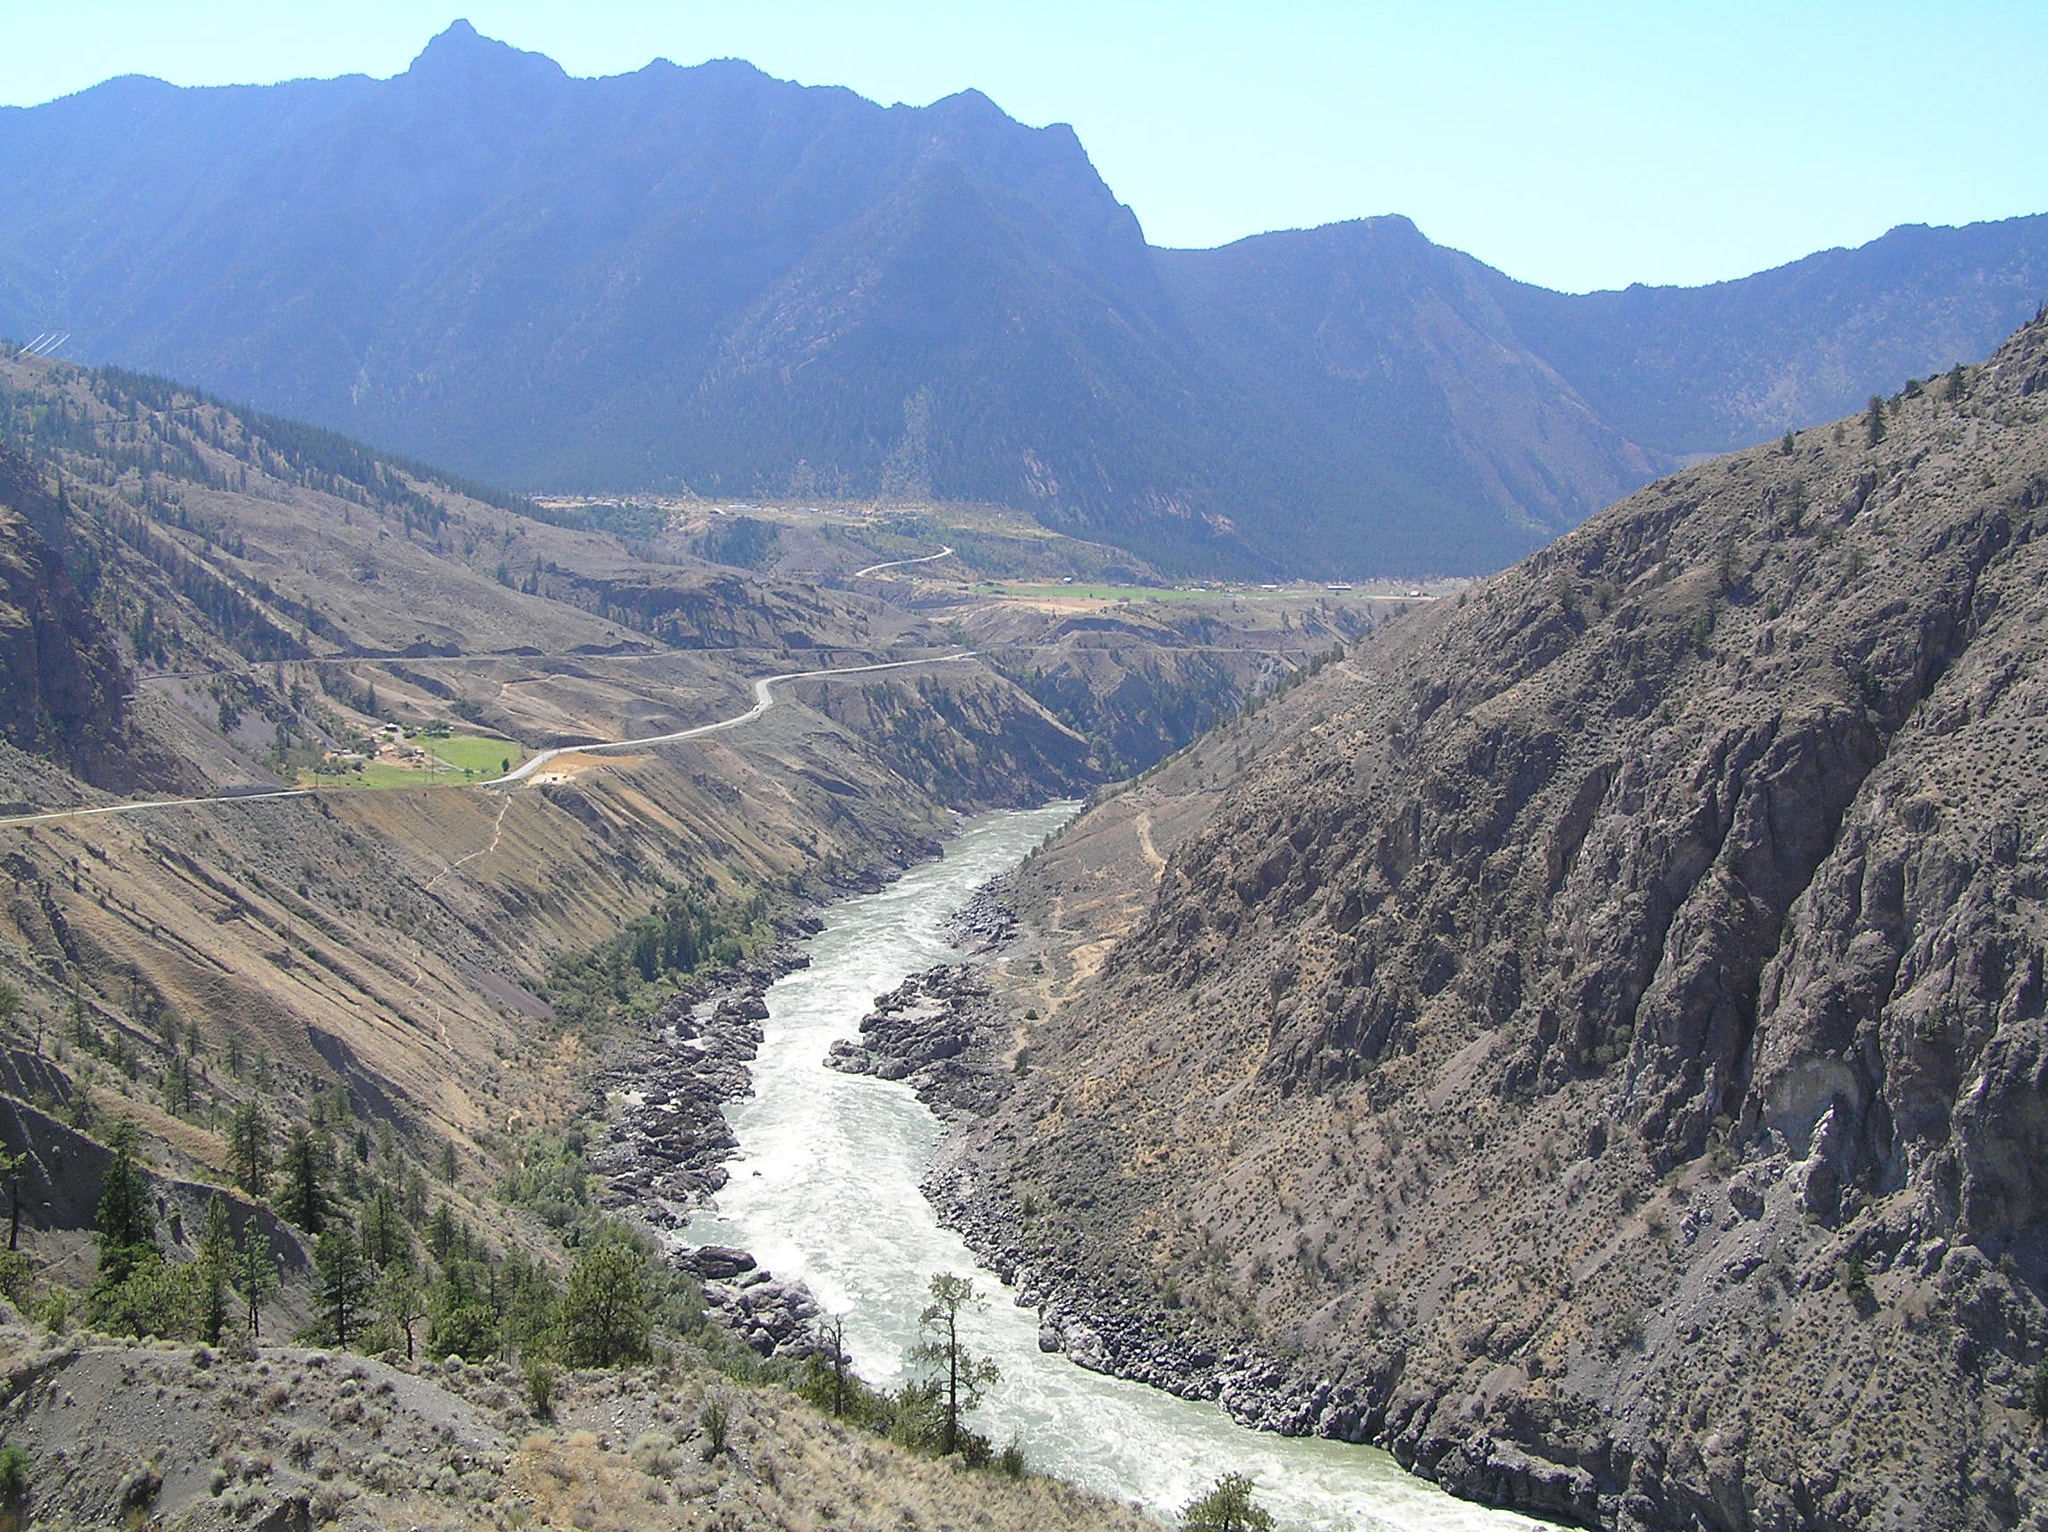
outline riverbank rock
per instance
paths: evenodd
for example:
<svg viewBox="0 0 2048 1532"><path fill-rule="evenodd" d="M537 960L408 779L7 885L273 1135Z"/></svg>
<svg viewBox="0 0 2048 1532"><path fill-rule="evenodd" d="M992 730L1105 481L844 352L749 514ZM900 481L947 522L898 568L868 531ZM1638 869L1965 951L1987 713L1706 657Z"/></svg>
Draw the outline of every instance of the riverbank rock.
<svg viewBox="0 0 2048 1532"><path fill-rule="evenodd" d="M605 1206L629 1211L655 1231L677 1229L729 1179L725 1163L739 1143L723 1116L723 1103L752 1093L751 1062L757 1055L767 1014L764 992L778 977L806 965L809 960L792 946L783 945L720 974L715 980L684 989L656 1015L652 1033L609 1062L593 1079L608 1120L587 1151L589 1168L606 1177Z"/></svg>
<svg viewBox="0 0 2048 1532"><path fill-rule="evenodd" d="M821 1350L815 1324L823 1310L803 1281L778 1281L766 1270L753 1269L752 1257L747 1255L748 1268L728 1280L705 1281L702 1285L706 1317L719 1324L760 1356L799 1361Z"/></svg>
<svg viewBox="0 0 2048 1532"><path fill-rule="evenodd" d="M675 1254L674 1263L678 1268L691 1272L703 1280L726 1281L740 1277L755 1270L756 1260L750 1252L732 1247L716 1245L705 1245L685 1249Z"/></svg>
<svg viewBox="0 0 2048 1532"><path fill-rule="evenodd" d="M964 953L971 957L983 956L1008 944L1017 934L1017 915L1002 894L999 879L977 889L962 908L945 923L948 939Z"/></svg>
<svg viewBox="0 0 2048 1532"><path fill-rule="evenodd" d="M907 1082L927 1105L943 1117L978 1115L990 1109L1002 1091L1002 1078L994 1066L992 1052L1010 1030L1006 1014L993 999L986 976L972 964L945 965L908 977L897 989L876 998L875 1007L860 1023L860 1041L835 1040L825 1062L839 1071Z"/></svg>

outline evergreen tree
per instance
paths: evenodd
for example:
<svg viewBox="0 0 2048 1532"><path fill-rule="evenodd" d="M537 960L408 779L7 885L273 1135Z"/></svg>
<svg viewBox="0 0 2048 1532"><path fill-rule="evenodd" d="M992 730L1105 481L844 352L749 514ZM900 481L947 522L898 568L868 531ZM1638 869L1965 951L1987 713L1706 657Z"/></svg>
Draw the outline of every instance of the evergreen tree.
<svg viewBox="0 0 2048 1532"><path fill-rule="evenodd" d="M506 1340L526 1352L546 1352L551 1355L559 1350L558 1326L561 1294L546 1269L515 1251L507 1256L497 1272L494 1285L499 1295L497 1308L503 1317L501 1329Z"/></svg>
<svg viewBox="0 0 2048 1532"><path fill-rule="evenodd" d="M283 1170L284 1182L279 1209L287 1219L310 1234L319 1235L326 1227L327 1202L323 1182L323 1167L317 1144L310 1131L302 1124L294 1127L284 1158Z"/></svg>
<svg viewBox="0 0 2048 1532"><path fill-rule="evenodd" d="M426 1239L429 1251L437 1262L447 1262L456 1250L458 1241L456 1220L449 1205L445 1202L438 1204L428 1224Z"/></svg>
<svg viewBox="0 0 2048 1532"><path fill-rule="evenodd" d="M4 1179L7 1185L9 1198L9 1229L7 1249L11 1253L18 1250L22 1203L21 1179L29 1160L24 1152L0 1151L0 1179Z"/></svg>
<svg viewBox="0 0 2048 1532"><path fill-rule="evenodd" d="M417 1278L408 1266L401 1264L392 1267L376 1286L375 1303L380 1324L394 1341L401 1336L406 1357L410 1360L415 1357L415 1325L428 1316L428 1308Z"/></svg>
<svg viewBox="0 0 2048 1532"><path fill-rule="evenodd" d="M427 1343L428 1355L437 1360L452 1354L475 1360L492 1354L498 1349L500 1332L497 1313L477 1281L478 1274L472 1264L459 1261L448 1264L435 1286L430 1304L431 1320Z"/></svg>
<svg viewBox="0 0 2048 1532"><path fill-rule="evenodd" d="M1871 395L1865 420L1867 445L1874 447L1885 439L1887 431L1884 401L1879 395Z"/></svg>
<svg viewBox="0 0 2048 1532"><path fill-rule="evenodd" d="M1219 1478L1210 1492L1190 1503L1182 1513L1181 1532L1269 1532L1274 1523L1271 1516L1252 1499L1252 1479L1244 1474L1228 1473Z"/></svg>
<svg viewBox="0 0 2048 1532"><path fill-rule="evenodd" d="M364 1254L380 1272L397 1262L404 1264L411 1242L390 1190L380 1185L363 1208L361 1223L361 1242Z"/></svg>
<svg viewBox="0 0 2048 1532"><path fill-rule="evenodd" d="M962 1311L985 1309L987 1300L977 1297L971 1280L942 1272L931 1277L928 1290L932 1301L920 1314L920 1323L933 1337L911 1349L911 1358L934 1369L943 1413L940 1450L948 1456L963 1446L962 1417L978 1406L983 1388L999 1379L999 1370L991 1359L980 1357L967 1348L958 1330Z"/></svg>
<svg viewBox="0 0 2048 1532"><path fill-rule="evenodd" d="M268 1126L258 1106L252 1101L237 1109L231 1123L229 1143L231 1166L236 1185L251 1196L261 1197L267 1195L272 1167Z"/></svg>
<svg viewBox="0 0 2048 1532"><path fill-rule="evenodd" d="M189 1066L182 1054L173 1053L166 1065L163 1089L164 1108L176 1116L190 1109L192 1101L192 1092Z"/></svg>
<svg viewBox="0 0 2048 1532"><path fill-rule="evenodd" d="M134 1157L139 1134L133 1122L122 1120L111 1125L105 1138L112 1155L103 1174L96 1220L98 1251L98 1283L102 1288L122 1284L140 1264L160 1257L154 1230L154 1219L144 1177Z"/></svg>
<svg viewBox="0 0 2048 1532"><path fill-rule="evenodd" d="M210 1344L218 1344L229 1317L229 1300L235 1262L235 1252L230 1214L224 1198L215 1194L208 1206L195 1265L196 1315L201 1337Z"/></svg>
<svg viewBox="0 0 2048 1532"><path fill-rule="evenodd" d="M646 1359L652 1320L643 1253L622 1242L608 1241L582 1255L570 1277L563 1303L562 1329L567 1360L576 1365L607 1367Z"/></svg>
<svg viewBox="0 0 2048 1532"><path fill-rule="evenodd" d="M280 1280L278 1265L269 1237L260 1227L256 1218L252 1217L245 1222L242 1240L235 1252L233 1266L233 1286L245 1302L248 1329L251 1336L259 1336L262 1304L277 1291Z"/></svg>
<svg viewBox="0 0 2048 1532"><path fill-rule="evenodd" d="M369 1293L370 1275L354 1236L344 1224L336 1223L319 1235L315 1250L316 1281L314 1299L323 1332L344 1348L361 1323L361 1313Z"/></svg>

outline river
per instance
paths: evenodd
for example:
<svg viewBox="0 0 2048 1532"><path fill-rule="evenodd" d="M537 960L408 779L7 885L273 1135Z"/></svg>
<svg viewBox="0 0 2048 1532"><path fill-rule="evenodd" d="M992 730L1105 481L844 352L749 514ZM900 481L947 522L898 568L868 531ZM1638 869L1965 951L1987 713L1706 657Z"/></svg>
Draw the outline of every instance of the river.
<svg viewBox="0 0 2048 1532"><path fill-rule="evenodd" d="M822 1063L834 1038L854 1036L873 999L911 974L960 957L944 936L945 921L978 885L1009 869L1074 811L1070 804L982 817L951 842L941 860L917 867L882 892L850 899L825 912L825 928L806 945L812 962L769 988L764 1042L753 1068L756 1094L725 1109L742 1145L715 1208L693 1218L686 1239L745 1247L780 1278L802 1278L827 1310L845 1315L846 1344L862 1377L881 1386L900 1382L933 1272L971 1273L993 1301L963 1329L974 1349L993 1357L1003 1373L971 1424L999 1445L1015 1435L1034 1467L1170 1516L1227 1470L1254 1475L1257 1497L1286 1528L1523 1530L1541 1524L1457 1500L1407 1473L1379 1449L1257 1432L1235 1425L1220 1408L1090 1372L1037 1347L1037 1318L976 1263L961 1237L939 1226L918 1185L941 1126L905 1084L829 1071Z"/></svg>

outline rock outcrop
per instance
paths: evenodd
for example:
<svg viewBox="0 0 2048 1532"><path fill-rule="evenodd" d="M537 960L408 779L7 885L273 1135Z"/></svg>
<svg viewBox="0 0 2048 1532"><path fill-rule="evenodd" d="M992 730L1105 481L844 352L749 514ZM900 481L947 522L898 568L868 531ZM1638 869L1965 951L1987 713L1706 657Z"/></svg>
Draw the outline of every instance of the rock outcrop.
<svg viewBox="0 0 2048 1532"><path fill-rule="evenodd" d="M0 740L63 765L98 787L130 787L142 772L123 701L132 680L113 641L76 586L64 561L37 526L61 527L63 508L32 463L0 446L0 671L8 680L0 692Z"/></svg>
<svg viewBox="0 0 2048 1532"><path fill-rule="evenodd" d="M984 973L971 964L953 964L909 976L897 989L876 998L875 1007L860 1023L861 1041L835 1040L825 1063L843 1072L908 1082L924 1103L944 1118L981 1114L991 1109L1002 1093L1002 1078L995 1072L992 1052L1011 1032L1006 1015L990 1002L991 990Z"/></svg>
<svg viewBox="0 0 2048 1532"><path fill-rule="evenodd" d="M729 1178L724 1163L739 1144L722 1112L723 1103L752 1093L751 1061L757 1056L768 1012L764 994L774 979L807 965L808 958L786 944L686 987L655 1016L649 1034L612 1060L592 1081L608 1120L588 1152L589 1168L605 1177L605 1204L626 1211L655 1231L678 1230Z"/></svg>
<svg viewBox="0 0 2048 1532"><path fill-rule="evenodd" d="M1863 417L1690 470L1633 496L1527 563L1390 631L1303 688L1299 726L1243 772L1203 831L1171 854L1149 913L1074 1004L1028 1031L1031 1063L942 1180L941 1197L980 1245L1055 1305L1046 1340L1139 1375L1163 1365L1264 1424L1380 1442L1457 1493L1608 1527L1744 1529L2020 1526L2039 1514L2048 1462L2026 1403L2048 1330L2048 672L2048 321L2035 320L1984 366L1912 386Z"/></svg>

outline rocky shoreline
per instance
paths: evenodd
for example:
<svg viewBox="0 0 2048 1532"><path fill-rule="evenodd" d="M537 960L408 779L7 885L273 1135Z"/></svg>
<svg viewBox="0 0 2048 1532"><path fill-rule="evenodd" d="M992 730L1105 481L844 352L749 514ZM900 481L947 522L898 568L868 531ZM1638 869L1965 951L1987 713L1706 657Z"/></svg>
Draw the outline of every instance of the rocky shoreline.
<svg viewBox="0 0 2048 1532"><path fill-rule="evenodd" d="M588 1167L606 1178L605 1207L628 1213L658 1234L676 1231L729 1179L724 1164L738 1144L720 1110L725 1102L752 1093L750 1064L757 1055L767 1014L764 993L778 978L809 964L794 942L791 938L708 979L691 983L656 1013L649 1033L611 1060L593 1077L592 1086L608 1120L587 1151Z"/></svg>
<svg viewBox="0 0 2048 1532"><path fill-rule="evenodd" d="M1027 1221L1011 1194L961 1153L956 1139L943 1144L921 1187L943 1224L961 1234L978 1258L1012 1289L1014 1303L1040 1312L1040 1350L1063 1353L1080 1366L1154 1387L1183 1398L1218 1401L1239 1424L1284 1435L1313 1435L1357 1443L1372 1440L1381 1423L1356 1385L1299 1375L1284 1363L1246 1346L1240 1338L1206 1334L1188 1325L1175 1325L1154 1294L1102 1289L1096 1274L1084 1273L1077 1263L1039 1250L1019 1235Z"/></svg>
<svg viewBox="0 0 2048 1532"><path fill-rule="evenodd" d="M907 1082L923 1102L945 1121L984 1114L1000 1095L1004 1084L992 1055L1006 1029L997 1025L1002 1016L985 977L973 964L951 964L909 976L898 988L877 998L874 1009L860 1022L861 1041L836 1040L825 1062L834 1070Z"/></svg>
<svg viewBox="0 0 2048 1532"><path fill-rule="evenodd" d="M1378 1427L1357 1388L1300 1376L1281 1362L1248 1349L1239 1338L1206 1335L1174 1322L1152 1293L1104 1291L1077 1266L1036 1252L1020 1235L1027 1221L1011 1195L964 1155L959 1134L943 1139L921 1187L943 1224L955 1230L1012 1291L1015 1304L1040 1311L1040 1350L1061 1353L1090 1370L1133 1380L1185 1398L1219 1401L1239 1424L1289 1435L1317 1435L1355 1442L1367 1441ZM935 1114L951 1125L983 1116L1007 1093L1011 1075L1004 1059L1015 1024L986 977L983 959L1013 940L1018 924L998 878L977 891L951 923L950 935L971 959L911 975L897 989L879 997L861 1024L861 1040L835 1042L827 1063L842 1071L904 1081Z"/></svg>
<svg viewBox="0 0 2048 1532"><path fill-rule="evenodd" d="M590 1078L595 1107L605 1122L585 1151L586 1166L603 1180L601 1205L638 1227L664 1249L673 1268L698 1280L708 1317L761 1356L801 1360L821 1349L815 1323L823 1311L804 1282L779 1282L745 1250L687 1244L680 1232L729 1180L727 1162L739 1145L723 1112L724 1103L753 1094L751 1066L763 1042L767 991L778 979L811 963L801 944L824 927L815 904L778 920L774 943L745 960L689 981L655 1013L644 1033L613 1053ZM1007 937L1012 928L1007 910L971 906L955 919L956 939L974 951ZM904 869L841 868L832 896L877 892Z"/></svg>
<svg viewBox="0 0 2048 1532"><path fill-rule="evenodd" d="M810 913L791 922L774 948L685 988L658 1012L649 1033L592 1078L610 1120L588 1149L588 1164L608 1181L604 1204L640 1226L669 1249L671 1264L700 1282L708 1317L761 1356L800 1359L820 1349L814 1322L823 1311L804 1283L778 1281L745 1250L684 1244L679 1233L728 1181L726 1162L738 1145L721 1107L752 1092L750 1065L762 1043L768 986L809 963L798 944L822 924ZM1152 1294L1101 1290L1073 1264L1036 1252L1019 1234L1025 1223L1011 1196L959 1153L959 1135L947 1135L921 1187L943 1223L961 1233L980 1259L1012 1290L1014 1302L1040 1312L1040 1349L1064 1353L1079 1365L1193 1399L1217 1400L1240 1424L1286 1434L1368 1441L1382 1422L1369 1416L1356 1388L1304 1377L1230 1339L1176 1327ZM908 976L862 1019L860 1041L836 1041L826 1062L837 1070L905 1082L940 1119L954 1125L986 1115L1007 1091L1011 1076L1004 1057L1015 1026L979 961L1014 938L1017 918L1001 897L1001 879L978 891L949 923L949 937L971 958Z"/></svg>
<svg viewBox="0 0 2048 1532"><path fill-rule="evenodd" d="M764 994L777 979L810 963L796 944L822 926L814 914L786 921L778 942L764 952L683 989L656 1014L649 1033L607 1063L591 1080L608 1121L586 1152L586 1164L606 1180L602 1204L638 1226L666 1248L671 1267L698 1279L707 1317L762 1357L800 1360L820 1350L814 1323L823 1310L803 1282L778 1282L745 1250L685 1244L679 1236L691 1216L730 1180L725 1163L739 1144L722 1111L725 1102L752 1094L751 1063L758 1053L768 1012Z"/></svg>
<svg viewBox="0 0 2048 1532"><path fill-rule="evenodd" d="M1396 1350L1342 1379L1316 1374L1246 1344L1242 1336L1207 1330L1151 1290L1083 1265L1069 1253L1046 1249L1030 1238L1031 1210L967 1151L965 1135L952 1131L942 1140L920 1188L944 1225L960 1233L977 1257L1010 1288L1014 1304L1038 1310L1040 1350L1063 1353L1077 1365L1186 1398L1218 1402L1235 1422L1253 1429L1385 1447L1405 1468L1467 1499L1592 1525L1601 1523L1602 1497L1592 1473L1540 1459L1499 1441L1453 1441L1428 1429L1434 1399L1399 1392L1404 1357ZM976 961L914 974L862 1021L862 1042L836 1044L832 1066L906 1081L941 1119L955 1126L988 1113L1007 1092L1011 1076L1001 1059L1015 1026ZM998 881L978 892L959 918L959 944L980 958L1006 944L1017 927Z"/></svg>
<svg viewBox="0 0 2048 1532"><path fill-rule="evenodd" d="M1441 1433L1434 1394L1400 1388L1405 1358L1398 1350L1344 1379L1315 1374L1249 1347L1240 1336L1211 1334L1175 1318L1156 1293L1086 1270L1065 1254L1041 1250L1020 1234L1030 1221L1007 1189L966 1157L956 1134L944 1141L921 1187L943 1224L961 1234L978 1259L1010 1287L1015 1304L1038 1309L1040 1350L1063 1353L1077 1365L1189 1399L1215 1401L1241 1426L1288 1436L1310 1436L1382 1448L1407 1470L1466 1500L1586 1526L1612 1525L1616 1496L1587 1467L1544 1459L1487 1433L1455 1438Z"/></svg>

